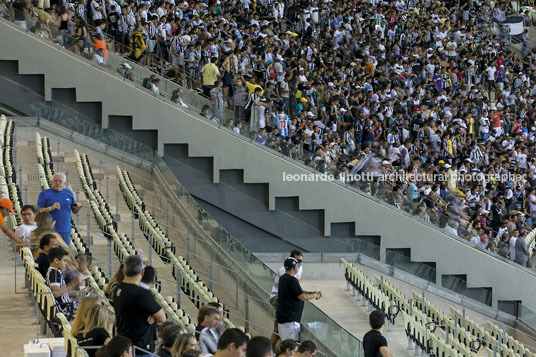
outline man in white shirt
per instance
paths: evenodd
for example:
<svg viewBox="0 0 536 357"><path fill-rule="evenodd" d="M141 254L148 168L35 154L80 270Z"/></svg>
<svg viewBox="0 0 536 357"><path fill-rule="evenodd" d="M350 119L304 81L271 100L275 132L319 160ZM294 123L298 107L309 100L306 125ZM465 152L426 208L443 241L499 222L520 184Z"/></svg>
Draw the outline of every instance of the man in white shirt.
<svg viewBox="0 0 536 357"><path fill-rule="evenodd" d="M26 205L22 207L21 212L23 223L15 229L15 234L19 237L21 237L24 241L29 242L31 241L30 236L32 231L34 231L37 227L35 221L35 217L36 211L34 205Z"/></svg>

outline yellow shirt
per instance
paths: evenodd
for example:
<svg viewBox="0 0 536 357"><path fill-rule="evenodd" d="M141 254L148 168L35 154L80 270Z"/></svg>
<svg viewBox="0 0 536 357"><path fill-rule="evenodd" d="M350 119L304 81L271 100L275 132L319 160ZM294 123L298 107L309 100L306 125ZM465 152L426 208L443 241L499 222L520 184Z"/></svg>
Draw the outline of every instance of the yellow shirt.
<svg viewBox="0 0 536 357"><path fill-rule="evenodd" d="M251 83L246 81L246 86L248 90L248 96L250 96L255 90L256 87L261 88L261 93L260 95L262 96L264 92L261 86L260 85Z"/></svg>
<svg viewBox="0 0 536 357"><path fill-rule="evenodd" d="M201 72L203 75L203 85L208 86L213 86L215 82L216 80L217 82L217 77L220 73L218 67L213 63L208 63L202 67Z"/></svg>

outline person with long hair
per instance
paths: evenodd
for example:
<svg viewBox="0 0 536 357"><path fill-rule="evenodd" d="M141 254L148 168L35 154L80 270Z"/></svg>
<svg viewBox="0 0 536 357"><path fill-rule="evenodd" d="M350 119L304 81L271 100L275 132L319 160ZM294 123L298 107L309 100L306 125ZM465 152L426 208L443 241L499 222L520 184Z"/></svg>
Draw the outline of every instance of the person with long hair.
<svg viewBox="0 0 536 357"><path fill-rule="evenodd" d="M112 298L118 285L124 280L124 265L122 262L116 272L105 287L104 290L105 293L108 298Z"/></svg>
<svg viewBox="0 0 536 357"><path fill-rule="evenodd" d="M85 322L84 320L89 311L93 306L97 305L101 305L102 303L99 298L95 295L89 295L80 302L78 309L72 324L71 325L71 332L73 336L77 336L79 334L84 330L85 326Z"/></svg>
<svg viewBox="0 0 536 357"><path fill-rule="evenodd" d="M79 346L98 346L107 345L111 339L112 329L114 321L113 315L108 310L106 306L98 304L91 307L84 320L84 329L76 336ZM87 352L90 357L95 357L96 349L88 349Z"/></svg>
<svg viewBox="0 0 536 357"><path fill-rule="evenodd" d="M298 344L295 340L289 339L285 339L287 340L279 340L279 341L276 348L276 356L279 357L293 357L296 353L298 348Z"/></svg>
<svg viewBox="0 0 536 357"><path fill-rule="evenodd" d="M188 350L200 350L197 340L194 335L189 333L185 333L178 336L173 345L171 351L172 357L181 357L184 352Z"/></svg>

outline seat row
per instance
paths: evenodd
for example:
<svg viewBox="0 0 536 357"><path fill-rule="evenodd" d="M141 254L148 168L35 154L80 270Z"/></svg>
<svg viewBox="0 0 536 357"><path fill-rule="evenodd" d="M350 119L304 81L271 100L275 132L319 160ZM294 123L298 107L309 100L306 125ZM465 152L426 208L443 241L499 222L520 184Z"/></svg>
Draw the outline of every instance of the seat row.
<svg viewBox="0 0 536 357"><path fill-rule="evenodd" d="M451 317L434 306L431 302L414 291L412 291L413 300L409 300L388 282L376 276L376 281L381 293L387 296L391 302L399 307L405 317L405 328L409 339L413 341L424 350L434 348L436 353L440 348L443 355L452 353L439 344L444 344L465 356L473 355L483 345L488 353L499 350L499 343L498 339L500 335L505 336L505 344L501 344L501 356L512 356L516 354L527 357L532 357L533 353L522 344L506 334L495 325L488 323L492 327L487 331L470 319L466 318L455 308L450 307ZM351 264L341 259L345 267L345 276L348 283L356 288L359 293L364 289L358 287L365 285L368 278L358 269ZM432 339L423 341L423 333L419 332L424 326L431 327L435 330L437 326L441 328L435 337L444 339L437 341ZM409 326L407 318L410 314L412 321L422 326ZM384 310L388 316L389 310ZM368 299L367 294L363 295Z"/></svg>
<svg viewBox="0 0 536 357"><path fill-rule="evenodd" d="M16 172L13 159L13 149L14 143L13 139L14 133L14 125L12 120L7 120L5 116L1 114L0 119L0 143L4 149L0 151L0 197L8 197L12 200L14 210L16 213L14 216L10 215L6 222L13 227L22 223L21 209L22 207L22 199L19 188L16 184Z"/></svg>
<svg viewBox="0 0 536 357"><path fill-rule="evenodd" d="M41 149L37 151L39 173L43 172L44 174L41 180L42 190L49 188L49 182L51 181L53 173L53 163L51 160L49 140L46 136L42 138L37 131L36 134L36 143L38 138L41 143ZM88 286L90 286L95 294L99 295L103 300L108 309L113 313L113 309L104 292L104 287L108 281L102 272L102 270L98 276L95 275L95 270L91 270L92 276L87 279ZM71 221L71 240L70 249L77 253L81 253L91 255L91 253L79 233L74 221ZM42 155L43 161L40 161L40 152ZM48 166L49 170L43 168Z"/></svg>
<svg viewBox="0 0 536 357"><path fill-rule="evenodd" d="M75 152L76 163L81 183L93 213L98 223L101 230L108 239L112 239L115 254L122 263L129 255L138 254L131 242L126 235L117 233L117 225L115 221L112 217L108 206L104 198L98 189L91 170L89 160L85 154L80 155L76 149ZM189 315L175 303L173 298L164 299L157 289L152 289L153 294L160 305L164 310L168 319L177 323L182 323L189 331L194 331L195 328Z"/></svg>
<svg viewBox="0 0 536 357"><path fill-rule="evenodd" d="M189 296L192 301L198 308L206 302L220 302L209 289L207 285L203 282L184 258L174 254L175 247L158 225L149 212L142 209L141 200L134 188L129 175L124 171L117 167L120 189L126 201L138 218L140 227L147 239L151 240L152 245L156 253L161 257L164 262L171 264L172 268L172 272L175 279L181 279L181 288L185 294Z"/></svg>
<svg viewBox="0 0 536 357"><path fill-rule="evenodd" d="M209 302L217 302L221 304L226 312L226 316L222 320L230 327L236 326L229 319L229 314L222 302L220 301L196 273L184 257L175 254L175 247L159 226L154 218L145 208L145 204L136 190L129 173L125 170L116 167L119 180L119 185L125 201L130 210L138 220L140 228L144 233L147 239L151 239L153 248L157 252L164 262L169 263L172 267L172 274L175 279L180 279L181 290L185 293L198 308ZM246 331L241 325L236 328Z"/></svg>

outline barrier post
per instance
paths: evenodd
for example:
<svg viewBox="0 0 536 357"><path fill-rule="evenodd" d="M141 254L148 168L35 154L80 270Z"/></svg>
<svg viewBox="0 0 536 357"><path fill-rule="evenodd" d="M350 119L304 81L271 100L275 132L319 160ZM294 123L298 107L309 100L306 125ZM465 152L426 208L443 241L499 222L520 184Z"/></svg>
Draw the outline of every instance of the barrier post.
<svg viewBox="0 0 536 357"><path fill-rule="evenodd" d="M112 260L112 239L108 239L108 276L110 280L112 276L113 275Z"/></svg>
<svg viewBox="0 0 536 357"><path fill-rule="evenodd" d="M152 216L155 217L155 194L153 191L152 196Z"/></svg>
<svg viewBox="0 0 536 357"><path fill-rule="evenodd" d="M132 245L135 246L135 216L133 212L131 214L131 237Z"/></svg>
<svg viewBox="0 0 536 357"><path fill-rule="evenodd" d="M209 266L209 278L208 285L210 290L212 290L213 274L213 259L211 259Z"/></svg>
<svg viewBox="0 0 536 357"><path fill-rule="evenodd" d="M90 210L88 210L87 217L87 244L89 251L91 248L91 220L90 222L91 215Z"/></svg>
<svg viewBox="0 0 536 357"><path fill-rule="evenodd" d="M177 302L178 306L181 306L181 273L179 268L177 266L176 268L176 286Z"/></svg>
<svg viewBox="0 0 536 357"><path fill-rule="evenodd" d="M247 293L245 293L245 306L244 310L245 316L245 329L248 330L249 328L249 298Z"/></svg>
<svg viewBox="0 0 536 357"><path fill-rule="evenodd" d="M152 241L153 239L152 234L148 234L148 261L149 265L152 265Z"/></svg>
<svg viewBox="0 0 536 357"><path fill-rule="evenodd" d="M456 315L454 315L454 319L453 334L455 337L457 334L457 329L458 319ZM448 326L447 327L448 329Z"/></svg>
<svg viewBox="0 0 536 357"><path fill-rule="evenodd" d="M165 231L166 237L170 238L169 237L169 215L168 210L166 210L165 217Z"/></svg>
<svg viewBox="0 0 536 357"><path fill-rule="evenodd" d="M107 174L106 179L106 202L109 202L109 177Z"/></svg>
<svg viewBox="0 0 536 357"><path fill-rule="evenodd" d="M119 216L119 192L116 192L116 219L119 220L118 218Z"/></svg>
<svg viewBox="0 0 536 357"><path fill-rule="evenodd" d="M425 295L423 290L422 292L421 308L421 310L424 314L425 312Z"/></svg>
<svg viewBox="0 0 536 357"><path fill-rule="evenodd" d="M462 310L463 324L463 328L466 329L466 315L465 306Z"/></svg>
<svg viewBox="0 0 536 357"><path fill-rule="evenodd" d="M77 214L76 217L76 224L78 228L79 226L80 214ZM76 191L76 202L79 203L79 191Z"/></svg>

